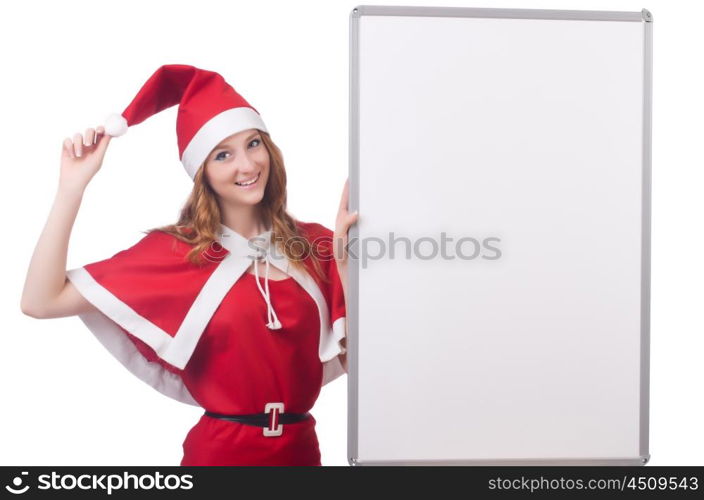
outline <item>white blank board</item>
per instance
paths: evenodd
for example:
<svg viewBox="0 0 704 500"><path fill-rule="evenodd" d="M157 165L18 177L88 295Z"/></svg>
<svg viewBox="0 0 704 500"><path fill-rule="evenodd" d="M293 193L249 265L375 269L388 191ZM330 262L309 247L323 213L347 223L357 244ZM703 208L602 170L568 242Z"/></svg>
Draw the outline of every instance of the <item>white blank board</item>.
<svg viewBox="0 0 704 500"><path fill-rule="evenodd" d="M359 221L351 230L349 329L349 462L353 465L470 464L645 464L648 459L648 432L651 16L649 12L610 12L360 6L351 12L350 210L359 210Z"/></svg>

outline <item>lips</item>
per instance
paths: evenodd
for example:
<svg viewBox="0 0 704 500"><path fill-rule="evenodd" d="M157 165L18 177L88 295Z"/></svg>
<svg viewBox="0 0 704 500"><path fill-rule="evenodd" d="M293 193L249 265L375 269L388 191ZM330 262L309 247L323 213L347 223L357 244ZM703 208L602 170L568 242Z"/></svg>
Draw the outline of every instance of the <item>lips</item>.
<svg viewBox="0 0 704 500"><path fill-rule="evenodd" d="M243 187L247 187L255 184L258 180L261 174L261 172L260 172L253 178L246 181L239 182L235 182L236 185Z"/></svg>

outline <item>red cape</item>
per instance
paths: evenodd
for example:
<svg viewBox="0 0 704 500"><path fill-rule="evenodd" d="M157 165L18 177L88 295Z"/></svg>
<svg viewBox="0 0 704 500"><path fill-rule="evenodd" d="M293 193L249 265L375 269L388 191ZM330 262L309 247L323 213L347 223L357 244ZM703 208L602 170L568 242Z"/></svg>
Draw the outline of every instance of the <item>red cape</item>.
<svg viewBox="0 0 704 500"><path fill-rule="evenodd" d="M249 241L223 225L225 232L219 241L203 252L204 264L195 266L185 258L193 246L161 231L150 232L131 247L109 258L67 271L67 276L82 295L97 309L79 316L98 339L118 360L134 374L162 393L185 403L197 404L181 381L180 372L186 365L211 317L228 291L251 264ZM310 259L304 260L308 273L297 270L282 254L271 262L295 278L318 305L321 326L319 356L324 368L323 385L345 373L338 356L346 351L339 341L346 335L346 325L344 296L335 261L332 257L332 231L319 224L297 222L301 234L314 245L319 255L328 255L319 261L329 281L320 280L312 271Z"/></svg>

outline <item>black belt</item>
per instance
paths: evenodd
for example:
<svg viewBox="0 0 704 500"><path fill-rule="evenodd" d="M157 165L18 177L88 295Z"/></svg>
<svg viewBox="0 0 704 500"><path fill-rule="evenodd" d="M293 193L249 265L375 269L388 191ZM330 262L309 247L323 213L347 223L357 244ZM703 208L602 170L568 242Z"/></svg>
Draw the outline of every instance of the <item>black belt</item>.
<svg viewBox="0 0 704 500"><path fill-rule="evenodd" d="M264 427L268 427L271 421L271 413L242 414L238 415L227 415L211 412L206 410L205 415L215 418L243 423L244 424ZM310 412L304 413L277 413L277 421L281 424L287 424L301 421L310 417Z"/></svg>

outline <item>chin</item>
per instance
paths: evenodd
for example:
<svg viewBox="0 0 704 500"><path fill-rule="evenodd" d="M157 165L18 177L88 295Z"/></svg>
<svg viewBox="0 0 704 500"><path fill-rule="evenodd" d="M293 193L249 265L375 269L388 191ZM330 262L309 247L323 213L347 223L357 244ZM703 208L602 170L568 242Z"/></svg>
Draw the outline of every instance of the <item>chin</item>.
<svg viewBox="0 0 704 500"><path fill-rule="evenodd" d="M224 198L233 203L239 204L254 205L258 204L262 200L264 196L264 192L260 190L255 191L243 193L238 193L235 195L230 194Z"/></svg>

